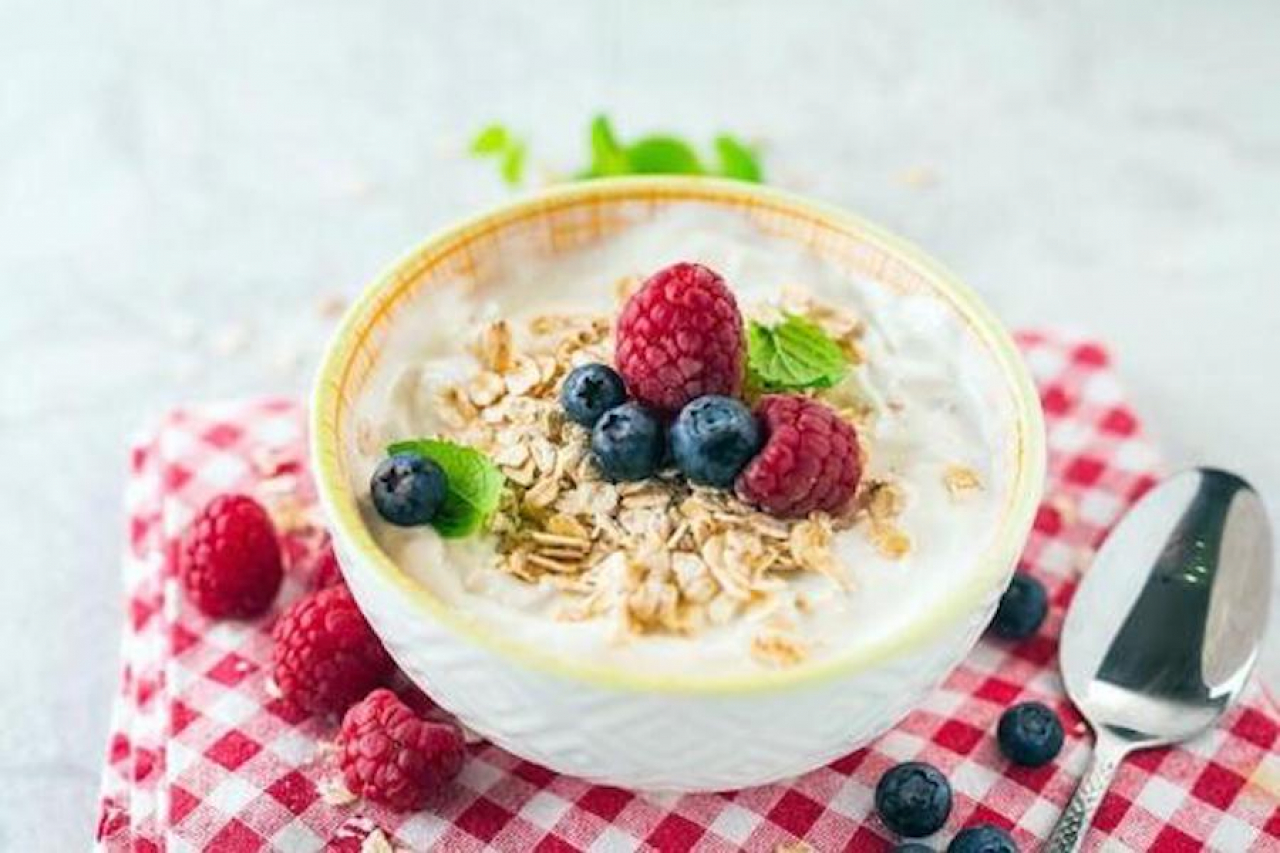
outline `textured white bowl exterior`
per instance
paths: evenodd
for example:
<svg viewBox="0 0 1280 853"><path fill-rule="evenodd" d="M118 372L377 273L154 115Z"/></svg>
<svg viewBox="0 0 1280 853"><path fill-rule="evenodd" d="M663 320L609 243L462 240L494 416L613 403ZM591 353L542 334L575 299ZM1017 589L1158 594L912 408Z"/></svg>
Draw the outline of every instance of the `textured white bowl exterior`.
<svg viewBox="0 0 1280 853"><path fill-rule="evenodd" d="M559 772L622 788L673 791L722 791L769 783L820 767L868 742L898 721L947 675L970 650L995 609L1000 586L965 618L924 646L844 677L774 689L730 694L657 693L595 685L527 667L459 635L424 615L404 594L339 537L334 544L348 583L366 616L403 670L438 702L470 728L514 754Z"/></svg>

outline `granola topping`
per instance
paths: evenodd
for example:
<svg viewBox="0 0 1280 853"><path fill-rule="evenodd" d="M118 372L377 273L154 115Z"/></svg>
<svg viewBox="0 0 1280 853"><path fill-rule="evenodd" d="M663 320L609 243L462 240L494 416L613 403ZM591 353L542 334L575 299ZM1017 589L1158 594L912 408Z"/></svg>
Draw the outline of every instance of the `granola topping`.
<svg viewBox="0 0 1280 853"><path fill-rule="evenodd" d="M481 367L471 378L439 387L436 398L449 404L451 422L496 463L508 479L508 493L489 527L496 540L493 569L527 584L549 587L558 595L557 620L573 622L597 618L609 620L615 641L652 633L694 635L709 625L722 624L749 610L770 606L799 572L820 575L842 593L854 589L853 580L832 549L834 535L868 515L871 540L877 543L902 510L903 496L889 482L872 481L855 514L836 519L817 512L804 519L784 521L759 512L723 490L692 486L670 471L653 480L616 484L603 481L588 454L588 431L566 420L557 401L558 381L576 364L607 360L612 347L608 315L543 314L530 320L517 342L510 323L499 320L481 327L472 349ZM804 645L775 630L752 640L751 655L778 667L804 660ZM846 314L810 301L789 306L845 335L852 348L862 325ZM905 537L891 546L898 557L910 546Z"/></svg>

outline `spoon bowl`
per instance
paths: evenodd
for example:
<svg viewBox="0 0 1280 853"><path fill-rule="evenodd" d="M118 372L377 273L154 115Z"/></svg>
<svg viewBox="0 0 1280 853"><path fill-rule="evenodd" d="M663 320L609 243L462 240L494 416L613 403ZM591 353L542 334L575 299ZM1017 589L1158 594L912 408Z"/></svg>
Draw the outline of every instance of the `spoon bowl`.
<svg viewBox="0 0 1280 853"><path fill-rule="evenodd" d="M1264 505L1255 490L1239 476L1217 469L1192 469L1169 478L1146 494L1111 532L1078 590L1065 620L1061 644L1061 664L1068 695L1092 727L1097 740L1092 764L1046 847L1051 851L1075 851L1120 761L1129 751L1185 741L1213 726L1242 691L1257 658L1268 614L1273 557L1271 532Z"/></svg>

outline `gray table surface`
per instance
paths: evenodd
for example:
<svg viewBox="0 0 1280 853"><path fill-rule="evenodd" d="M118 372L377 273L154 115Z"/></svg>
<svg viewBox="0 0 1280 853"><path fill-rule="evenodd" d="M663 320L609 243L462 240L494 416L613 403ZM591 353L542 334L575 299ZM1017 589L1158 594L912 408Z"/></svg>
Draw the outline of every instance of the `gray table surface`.
<svg viewBox="0 0 1280 853"><path fill-rule="evenodd" d="M965 276L1012 325L1068 324L1113 344L1134 399L1172 463L1215 462L1245 470L1275 502L1279 496L1280 304L1273 275L1280 214L1279 6L1270 2L1125 4L1012 0L964 3L834 2L465 3L135 2L126 5L0 0L0 519L2 616L0 626L0 850L70 850L87 846L117 660L121 494L127 438L148 415L179 401L266 391L299 392L330 322L321 309L331 295L348 295L419 236L459 215L507 197L491 170L460 155L471 129L498 117L531 134L541 165L576 166L589 114L608 107L625 133L670 126L703 139L726 127L763 141L774 182L847 205L918 241ZM1280 656L1273 638L1264 666L1267 679L1280 683Z"/></svg>

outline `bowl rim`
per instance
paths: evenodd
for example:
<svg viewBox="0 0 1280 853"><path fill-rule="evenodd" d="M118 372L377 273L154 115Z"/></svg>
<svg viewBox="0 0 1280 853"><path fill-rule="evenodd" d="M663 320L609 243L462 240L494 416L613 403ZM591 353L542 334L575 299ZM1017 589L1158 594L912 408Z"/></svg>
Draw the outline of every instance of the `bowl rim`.
<svg viewBox="0 0 1280 853"><path fill-rule="evenodd" d="M1046 465L1044 426L1038 394L1012 337L974 292L955 275L910 242L861 217L828 204L769 187L730 180L680 176L632 176L571 183L514 199L428 235L378 276L349 307L324 351L312 390L309 411L311 453L317 492L335 542L350 550L420 612L462 640L472 642L512 664L608 689L692 695L733 695L816 685L841 679L921 648L973 613L1016 566L1041 497ZM397 566L377 544L360 515L354 492L343 478L338 423L347 373L374 321L417 276L404 273L408 267L426 269L478 233L486 233L554 209L593 201L660 200L760 206L807 218L834 230L855 233L859 239L912 266L933 292L946 300L988 349L1013 397L1016 465L1010 496L990 546L969 566L969 576L957 592L894 633L824 659L787 668L711 677L666 673L637 673L606 665L557 656L487 630L481 621L464 617Z"/></svg>

